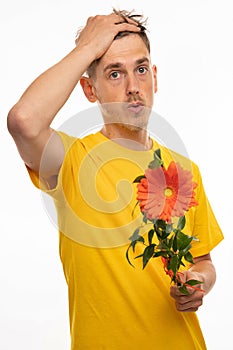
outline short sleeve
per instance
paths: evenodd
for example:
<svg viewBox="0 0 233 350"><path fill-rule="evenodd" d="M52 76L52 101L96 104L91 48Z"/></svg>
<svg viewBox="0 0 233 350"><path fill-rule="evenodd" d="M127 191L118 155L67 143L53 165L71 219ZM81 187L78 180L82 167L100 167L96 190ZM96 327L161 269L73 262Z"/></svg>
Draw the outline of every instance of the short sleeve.
<svg viewBox="0 0 233 350"><path fill-rule="evenodd" d="M205 192L201 175L199 170L196 165L196 177L198 185L197 190L197 196L198 206L195 208L194 217L193 235L198 238L197 242L193 242L192 252L193 256L199 256L207 254L224 239L223 234L214 214L209 201Z"/></svg>
<svg viewBox="0 0 233 350"><path fill-rule="evenodd" d="M57 188L59 185L59 181L57 181L57 185L55 188L51 189L49 189L49 185L43 180L40 178L39 173L31 169L26 165L26 168L29 174L31 180L34 186L51 196L54 197L56 192L57 192ZM56 131L60 137L62 141L64 147L65 153L66 155L72 144L78 139L74 137L66 134L66 133L60 131ZM58 176L59 177L61 173L61 168Z"/></svg>

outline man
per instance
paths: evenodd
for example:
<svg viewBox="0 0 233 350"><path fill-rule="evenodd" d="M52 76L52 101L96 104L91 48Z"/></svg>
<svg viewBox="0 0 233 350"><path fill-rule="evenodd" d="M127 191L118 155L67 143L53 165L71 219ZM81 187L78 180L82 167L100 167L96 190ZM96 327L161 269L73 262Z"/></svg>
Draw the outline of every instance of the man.
<svg viewBox="0 0 233 350"><path fill-rule="evenodd" d="M205 342L195 313L202 304L204 295L211 291L217 275L209 253L223 238L205 194L197 166L180 155L168 150L149 137L147 127L154 96L157 90L157 71L150 58L150 46L141 17L122 11L115 11L109 15L90 17L76 40L76 47L64 58L37 78L27 89L8 115L8 128L26 165L33 183L52 197L57 209L60 238L60 253L69 292L71 343L72 350L97 349L121 350L136 349L206 349ZM132 180L142 172L150 161L154 150L159 146L162 150L162 156L166 163L175 158L192 170L194 179L198 184L197 198L199 205L188 213L187 233L198 236L199 240L192 248L195 263L187 268L182 275L183 280L196 279L202 282L202 291L190 288L188 296L180 293L176 285L171 286L159 260L153 260L143 272L138 266L134 270L127 262L125 256L128 240L140 220L140 212L132 218L132 210L136 201L135 192L132 188ZM104 122L103 129L80 140L53 130L50 125L57 113L66 102L79 81L88 100L99 104Z"/></svg>

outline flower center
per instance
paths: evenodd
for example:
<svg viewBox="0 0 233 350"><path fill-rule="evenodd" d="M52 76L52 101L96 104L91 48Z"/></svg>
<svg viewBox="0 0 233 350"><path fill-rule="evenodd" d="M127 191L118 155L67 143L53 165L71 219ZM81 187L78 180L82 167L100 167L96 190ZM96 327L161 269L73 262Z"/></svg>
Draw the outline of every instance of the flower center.
<svg viewBox="0 0 233 350"><path fill-rule="evenodd" d="M173 194L173 190L171 188L167 187L164 191L165 196L167 197L171 197Z"/></svg>

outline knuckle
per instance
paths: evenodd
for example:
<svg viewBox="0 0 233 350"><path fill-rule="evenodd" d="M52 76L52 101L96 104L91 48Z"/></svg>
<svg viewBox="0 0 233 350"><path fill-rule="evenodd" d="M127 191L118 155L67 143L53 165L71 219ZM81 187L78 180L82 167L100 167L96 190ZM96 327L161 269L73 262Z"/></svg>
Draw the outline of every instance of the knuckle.
<svg viewBox="0 0 233 350"><path fill-rule="evenodd" d="M183 309L179 303L176 303L176 309L179 311L184 311L181 309Z"/></svg>

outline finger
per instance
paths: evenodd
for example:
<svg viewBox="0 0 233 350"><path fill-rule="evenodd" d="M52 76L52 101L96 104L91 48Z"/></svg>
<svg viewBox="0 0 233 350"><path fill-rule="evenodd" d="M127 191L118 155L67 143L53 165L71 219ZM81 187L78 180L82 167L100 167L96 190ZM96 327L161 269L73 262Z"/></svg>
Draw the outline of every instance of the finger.
<svg viewBox="0 0 233 350"><path fill-rule="evenodd" d="M204 297L203 293L197 292L196 292L192 294L194 295L184 295L176 296L174 297L177 309L177 310L182 311L194 309L198 308L202 305L203 301L203 297Z"/></svg>
<svg viewBox="0 0 233 350"><path fill-rule="evenodd" d="M176 302L176 307L178 311L183 312L190 312L197 311L199 308L203 303L203 298L199 298L199 299L194 300L184 303Z"/></svg>
<svg viewBox="0 0 233 350"><path fill-rule="evenodd" d="M130 24L125 22L118 22L120 23L115 23L115 25L117 25L118 32L122 32L126 31L131 32L137 32L142 31L141 27L134 24Z"/></svg>
<svg viewBox="0 0 233 350"><path fill-rule="evenodd" d="M117 24L127 23L138 27L139 26L140 28L140 26L137 20L133 19L133 17L128 17L121 13L122 14L117 13L117 10L116 12L115 10L113 15L115 15L118 22L114 23Z"/></svg>
<svg viewBox="0 0 233 350"><path fill-rule="evenodd" d="M183 309L176 306L177 310L177 311L182 312L194 312L198 311L199 307L192 307L187 309Z"/></svg>
<svg viewBox="0 0 233 350"><path fill-rule="evenodd" d="M174 286L171 286L170 289L170 295L174 298L184 296L188 297L187 295L179 291L179 286L178 288L175 284ZM195 289L191 288L192 287L187 287L188 295L193 295L191 294L195 293Z"/></svg>

